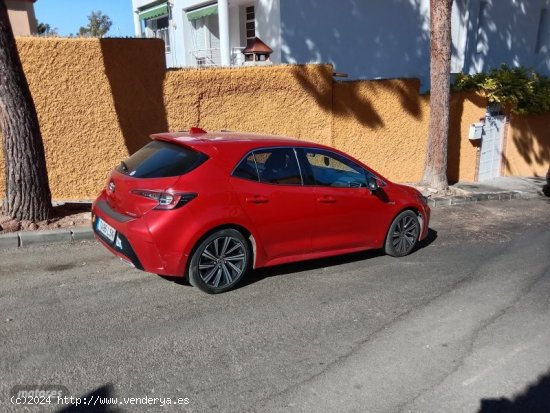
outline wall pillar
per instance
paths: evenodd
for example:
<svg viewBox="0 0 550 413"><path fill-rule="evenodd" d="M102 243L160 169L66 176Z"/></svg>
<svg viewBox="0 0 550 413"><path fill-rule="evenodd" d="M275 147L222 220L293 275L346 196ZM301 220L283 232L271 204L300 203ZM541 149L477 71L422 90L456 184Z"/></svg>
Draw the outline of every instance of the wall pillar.
<svg viewBox="0 0 550 413"><path fill-rule="evenodd" d="M229 30L229 11L228 0L218 0L218 12L219 26L220 44L221 66L230 66L230 53Z"/></svg>
<svg viewBox="0 0 550 413"><path fill-rule="evenodd" d="M134 13L134 22L135 36L138 37L142 37L143 35L142 30L142 26L141 22L139 18L139 14L138 10L135 10Z"/></svg>

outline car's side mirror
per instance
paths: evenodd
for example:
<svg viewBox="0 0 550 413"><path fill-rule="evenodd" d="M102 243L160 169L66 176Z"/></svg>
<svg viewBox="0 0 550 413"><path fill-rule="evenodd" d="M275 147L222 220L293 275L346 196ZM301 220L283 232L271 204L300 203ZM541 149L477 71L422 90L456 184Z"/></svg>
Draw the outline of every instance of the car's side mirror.
<svg viewBox="0 0 550 413"><path fill-rule="evenodd" d="M367 180L367 185L369 189L373 192L377 191L380 187L379 187L377 179L373 177L369 177Z"/></svg>

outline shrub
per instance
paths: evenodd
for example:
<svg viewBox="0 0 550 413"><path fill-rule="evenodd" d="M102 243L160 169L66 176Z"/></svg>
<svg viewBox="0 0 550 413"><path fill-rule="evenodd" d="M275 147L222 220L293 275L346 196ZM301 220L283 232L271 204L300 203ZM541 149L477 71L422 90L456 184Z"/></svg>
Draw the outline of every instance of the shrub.
<svg viewBox="0 0 550 413"><path fill-rule="evenodd" d="M492 69L488 72L471 75L467 75L460 73L457 75L453 89L459 91L478 91L484 94L490 103L499 103L510 108L512 112L520 114L535 113L541 113L550 111L550 79L544 76L538 74L531 69L523 67L511 68L504 64L499 69Z"/></svg>

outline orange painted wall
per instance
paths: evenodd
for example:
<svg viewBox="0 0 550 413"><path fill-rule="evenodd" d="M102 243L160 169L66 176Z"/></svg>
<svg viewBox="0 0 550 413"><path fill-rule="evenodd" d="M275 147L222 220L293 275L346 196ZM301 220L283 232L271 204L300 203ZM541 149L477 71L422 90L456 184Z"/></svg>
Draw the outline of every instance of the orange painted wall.
<svg viewBox="0 0 550 413"><path fill-rule="evenodd" d="M210 130L226 129L293 136L335 146L362 160L390 179L403 182L417 182L422 175L429 116L429 96L419 96L419 80L410 79L334 83L331 65L298 65L220 69L195 69L165 70L163 42L153 39L101 39L19 38L17 44L37 110L45 144L49 178L54 199L92 199L103 186L107 172L120 161L144 145L151 133L200 126ZM474 181L479 147L468 140L469 125L484 116L486 101L475 94L457 93L452 95L449 142L448 173L450 181ZM550 158L547 128L549 116L511 117L506 152L508 174L520 175L543 174ZM4 165L0 154L0 194L4 191Z"/></svg>
<svg viewBox="0 0 550 413"><path fill-rule="evenodd" d="M402 79L398 80L360 81L334 84L333 121L333 145L352 154L390 179L399 182L413 182L421 180L425 158L429 116L429 96L419 96L420 82L415 79ZM473 93L454 93L451 97L451 108L448 157L448 177L451 183L461 180L466 181L474 181L479 148L468 139L469 125L477 121L484 113L486 100Z"/></svg>
<svg viewBox="0 0 550 413"><path fill-rule="evenodd" d="M163 105L162 88L165 71L163 42L158 40L111 39L105 40L89 39L25 38L17 38L17 46L37 111L44 143L51 191L53 199L88 199L96 196L104 184L108 172L119 162L148 141L148 134L167 129ZM2 156L0 156L0 195L4 192L4 168Z"/></svg>
<svg viewBox="0 0 550 413"><path fill-rule="evenodd" d="M470 125L479 121L484 116L487 103L486 98L480 96L474 93L459 92L451 94L450 115L450 121L448 147L448 164L447 173L449 182L454 183L459 181L467 181L471 182L475 181L478 161L478 157L480 150L480 141L469 141L469 133Z"/></svg>
<svg viewBox="0 0 550 413"><path fill-rule="evenodd" d="M420 85L418 80L405 80L360 81L335 84L333 112L334 116L332 145L352 154L391 180L400 181L417 181L421 178L424 159L428 124L428 113L427 100L419 96L418 91Z"/></svg>
<svg viewBox="0 0 550 413"><path fill-rule="evenodd" d="M550 113L544 114L532 115L511 115L508 127L508 133L505 152L503 169L506 176L544 176L550 166Z"/></svg>
<svg viewBox="0 0 550 413"><path fill-rule="evenodd" d="M167 72L164 87L164 96L169 130L185 130L192 126L199 126L207 130L218 130L223 129L291 136L330 145L332 129L332 65L290 65L288 66L254 67L197 70L189 69L171 70Z"/></svg>

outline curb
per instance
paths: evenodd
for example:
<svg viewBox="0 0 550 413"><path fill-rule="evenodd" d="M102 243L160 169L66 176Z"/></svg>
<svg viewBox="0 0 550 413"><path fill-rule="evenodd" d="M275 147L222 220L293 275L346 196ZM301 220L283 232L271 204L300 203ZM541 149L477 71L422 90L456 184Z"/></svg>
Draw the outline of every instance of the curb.
<svg viewBox="0 0 550 413"><path fill-rule="evenodd" d="M431 208L443 206L463 205L464 204L495 200L502 200L525 199L523 200L539 198L539 194L515 191L509 191L507 192L497 192L485 193L440 197L428 198L428 204Z"/></svg>
<svg viewBox="0 0 550 413"><path fill-rule="evenodd" d="M0 235L0 250L12 248L53 244L58 243L70 244L81 241L87 241L95 239L92 228L84 227L79 227L65 230L37 231L25 231ZM537 193L533 193L516 191L509 191L505 192L496 192L473 194L428 198L428 204L430 208L459 205L495 200L530 199L541 198L542 196Z"/></svg>
<svg viewBox="0 0 550 413"><path fill-rule="evenodd" d="M0 235L0 250L8 248L17 247L19 246L19 237L17 233L7 233L9 234L4 234Z"/></svg>
<svg viewBox="0 0 550 413"><path fill-rule="evenodd" d="M63 230L37 231L23 231L15 233L11 233L0 235L0 250L2 249L53 244L56 243L63 243L68 244L80 241L94 240L93 232L91 228L80 227L71 229Z"/></svg>

